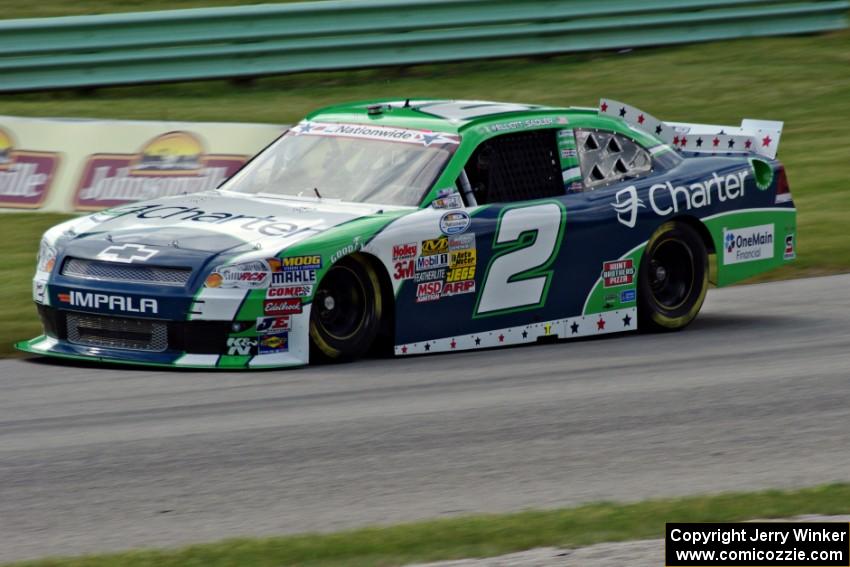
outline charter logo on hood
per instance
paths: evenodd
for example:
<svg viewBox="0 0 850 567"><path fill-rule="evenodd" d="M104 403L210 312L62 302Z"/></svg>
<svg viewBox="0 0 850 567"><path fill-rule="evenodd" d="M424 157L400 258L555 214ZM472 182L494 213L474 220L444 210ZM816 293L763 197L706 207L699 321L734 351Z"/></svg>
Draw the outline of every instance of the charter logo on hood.
<svg viewBox="0 0 850 567"><path fill-rule="evenodd" d="M43 203L47 196L54 174L59 162L58 153L40 152L15 149L12 135L0 128L0 207L31 208L37 208Z"/></svg>
<svg viewBox="0 0 850 567"><path fill-rule="evenodd" d="M206 154L201 139L191 132L175 131L158 136L143 146L138 154L96 154L89 157L77 187L74 201L76 210L96 210L136 201L152 199L181 194L212 190L239 169L249 156Z"/></svg>

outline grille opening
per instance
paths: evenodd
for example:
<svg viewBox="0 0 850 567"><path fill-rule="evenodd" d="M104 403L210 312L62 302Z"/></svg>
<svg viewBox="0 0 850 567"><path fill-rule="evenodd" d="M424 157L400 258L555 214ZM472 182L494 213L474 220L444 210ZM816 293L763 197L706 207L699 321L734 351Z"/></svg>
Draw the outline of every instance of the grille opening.
<svg viewBox="0 0 850 567"><path fill-rule="evenodd" d="M185 286L191 275L191 268L170 267L124 264L74 258L68 258L64 263L62 269L62 275L81 279L116 282L122 282L180 287Z"/></svg>
<svg viewBox="0 0 850 567"><path fill-rule="evenodd" d="M70 313L67 316L67 335L69 342L81 345L154 352L162 352L168 348L168 333L167 326L164 322Z"/></svg>

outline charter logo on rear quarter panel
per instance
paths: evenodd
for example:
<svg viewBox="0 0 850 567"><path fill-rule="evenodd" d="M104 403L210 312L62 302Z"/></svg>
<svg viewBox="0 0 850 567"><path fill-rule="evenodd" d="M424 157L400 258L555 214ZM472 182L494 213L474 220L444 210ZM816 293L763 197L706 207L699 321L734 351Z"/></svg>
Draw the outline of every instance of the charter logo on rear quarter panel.
<svg viewBox="0 0 850 567"><path fill-rule="evenodd" d="M724 250L723 262L727 265L761 260L773 258L774 254L774 224L763 225L729 230L724 228L723 232Z"/></svg>

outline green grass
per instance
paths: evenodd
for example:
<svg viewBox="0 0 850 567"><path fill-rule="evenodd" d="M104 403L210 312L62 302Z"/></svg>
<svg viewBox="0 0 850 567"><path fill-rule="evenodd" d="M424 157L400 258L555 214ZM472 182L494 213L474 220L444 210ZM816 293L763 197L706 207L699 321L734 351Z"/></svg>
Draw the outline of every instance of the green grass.
<svg viewBox="0 0 850 567"><path fill-rule="evenodd" d="M744 117L784 120L786 125L780 148L799 213L798 260L789 266L758 278L764 280L850 271L850 242L845 227L850 214L848 154L850 131L850 31L825 35L740 40L720 43L640 50L627 53L590 53L547 58L507 60L341 72L310 73L262 79L248 85L217 81L172 85L108 88L86 93L62 92L0 96L0 114L138 119L199 120L291 123L319 106L357 99L380 97L438 97L505 100L560 105L594 106L601 95L632 103L663 119L734 124ZM0 355L10 352L10 342L35 334L37 326L29 300L29 284L38 231L54 222L50 217L22 214L3 217L2 229L4 255L15 259L1 275L7 294L0 324Z"/></svg>
<svg viewBox="0 0 850 567"><path fill-rule="evenodd" d="M48 559L16 564L20 567L229 567L278 567L292 565L304 567L381 566L459 558L492 556L544 546L572 548L598 543L663 537L665 522L726 522L765 518L785 518L805 514L844 514L850 512L850 485L839 484L791 491L770 491L658 500L629 504L596 503L568 509L523 512L503 515L487 515L404 524L383 528L368 528L329 534L310 534L258 539L233 539L172 550L131 552L66 559ZM659 543L659 561L664 550Z"/></svg>
<svg viewBox="0 0 850 567"><path fill-rule="evenodd" d="M23 2L11 0L0 0L0 19L36 18L104 14L110 13L166 10L211 7L234 6L267 3L289 3L300 0L279 0L275 2L259 0L105 0L77 0L73 2L66 0L49 0L37 2Z"/></svg>

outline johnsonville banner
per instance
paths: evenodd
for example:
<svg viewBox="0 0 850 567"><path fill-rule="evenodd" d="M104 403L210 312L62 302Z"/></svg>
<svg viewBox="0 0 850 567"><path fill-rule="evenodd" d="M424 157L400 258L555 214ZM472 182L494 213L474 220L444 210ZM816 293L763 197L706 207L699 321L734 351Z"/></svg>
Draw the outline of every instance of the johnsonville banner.
<svg viewBox="0 0 850 567"><path fill-rule="evenodd" d="M60 212L93 211L136 201L214 189L241 167L244 163L283 132L285 126L261 124L161 122L41 119L0 116L0 210L31 209Z"/></svg>

